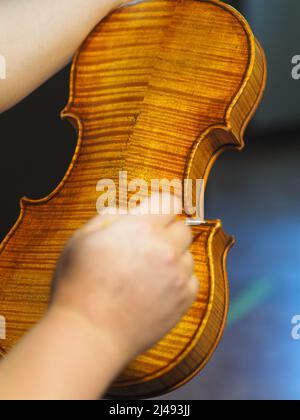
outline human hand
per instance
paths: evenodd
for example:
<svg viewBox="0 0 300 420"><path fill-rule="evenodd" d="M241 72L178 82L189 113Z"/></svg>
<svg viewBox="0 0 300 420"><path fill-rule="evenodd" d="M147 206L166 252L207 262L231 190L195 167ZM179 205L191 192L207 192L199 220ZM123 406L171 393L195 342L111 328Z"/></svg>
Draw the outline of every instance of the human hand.
<svg viewBox="0 0 300 420"><path fill-rule="evenodd" d="M193 258L188 249L192 241L192 233L183 221L177 221L175 215L142 215L108 216L97 217L79 231L70 242L60 260L55 276L55 288L53 296L53 306L80 316L95 328L95 333L105 334L107 338L124 356L127 362L153 345L166 334L177 324L196 298L199 286L198 282L193 274L194 268ZM176 205L180 209L181 203L176 200ZM158 195L151 200L161 200ZM140 207L148 205L145 200Z"/></svg>

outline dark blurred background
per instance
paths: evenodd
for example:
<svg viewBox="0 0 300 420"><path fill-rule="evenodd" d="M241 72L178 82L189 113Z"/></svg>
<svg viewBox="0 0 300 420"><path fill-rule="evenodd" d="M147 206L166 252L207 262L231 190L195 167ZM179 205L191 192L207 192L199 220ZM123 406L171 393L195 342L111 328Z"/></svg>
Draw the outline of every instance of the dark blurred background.
<svg viewBox="0 0 300 420"><path fill-rule="evenodd" d="M235 235L237 242L228 259L228 268L231 292L231 307L229 321L224 338L211 362L204 371L186 386L168 396L172 399L300 399L300 343L291 339L291 318L300 312L300 110L297 103L300 99L300 81L293 81L291 60L294 55L300 54L300 2L296 0L246 0L229 2L247 17L266 52L269 70L269 77L266 95L260 108L246 135L246 149L241 153L231 152L221 157L215 166L211 175L206 196L206 219L222 218L227 233ZM19 215L19 198L25 195L35 198L43 197L52 191L62 178L70 162L76 143L76 135L70 124L59 119L59 112L67 102L69 86L69 68L67 68L12 110L0 116L1 137L0 174L2 181L0 231L1 238L7 233Z"/></svg>

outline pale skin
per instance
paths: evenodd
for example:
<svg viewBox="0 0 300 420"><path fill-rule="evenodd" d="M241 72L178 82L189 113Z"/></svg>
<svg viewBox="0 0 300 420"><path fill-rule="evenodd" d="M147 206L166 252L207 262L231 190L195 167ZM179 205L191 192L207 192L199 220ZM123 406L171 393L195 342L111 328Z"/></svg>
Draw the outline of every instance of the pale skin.
<svg viewBox="0 0 300 420"><path fill-rule="evenodd" d="M194 263L189 248L193 238L190 229L173 214L157 216L150 215L98 216L73 236L60 259L54 278L54 289L52 302L47 313L39 324L24 338L0 365L0 399L96 399L103 396L108 387L128 362L162 338L181 319L197 296L199 284L194 275ZM70 61L76 49L96 24L111 11L129 2L112 0L0 0L0 52L7 59L8 79L0 85L0 112L7 110L25 97ZM157 203L161 200L158 194L152 199ZM148 205L145 200L141 205L141 211ZM182 204L176 201L177 211Z"/></svg>
<svg viewBox="0 0 300 420"><path fill-rule="evenodd" d="M0 54L5 57L7 65L7 80L0 85L0 112L7 110L24 98L58 71L69 63L76 50L96 24L111 11L131 1L125 0L0 0Z"/></svg>

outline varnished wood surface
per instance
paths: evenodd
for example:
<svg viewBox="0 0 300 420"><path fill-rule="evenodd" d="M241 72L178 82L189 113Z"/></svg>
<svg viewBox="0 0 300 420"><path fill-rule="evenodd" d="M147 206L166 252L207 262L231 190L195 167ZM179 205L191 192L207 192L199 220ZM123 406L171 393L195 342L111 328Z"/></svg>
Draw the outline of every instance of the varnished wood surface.
<svg viewBox="0 0 300 420"><path fill-rule="evenodd" d="M23 200L20 218L2 245L0 257L0 314L7 317L7 340L0 343L3 354L13 347L23 334L41 318L47 306L52 272L65 243L75 230L95 215L97 198L96 185L99 180L108 178L117 181L120 169L127 171L129 180L140 177L145 180L160 179L208 178L210 168L219 154L226 148L242 148L244 130L260 99L265 81L265 63L263 54L247 23L236 11L219 1L154 0L119 10L100 23L80 49L73 63L69 102L63 113L78 129L79 138L76 154L65 178L51 196L39 201ZM225 259L232 240L224 234L220 222L211 222L194 229L194 242L192 250L196 263L196 272L202 283L198 299L179 325L153 349L138 358L128 367L110 390L109 396L127 398L151 396L169 391L184 383L204 366L220 339L225 323L228 305L228 289Z"/></svg>

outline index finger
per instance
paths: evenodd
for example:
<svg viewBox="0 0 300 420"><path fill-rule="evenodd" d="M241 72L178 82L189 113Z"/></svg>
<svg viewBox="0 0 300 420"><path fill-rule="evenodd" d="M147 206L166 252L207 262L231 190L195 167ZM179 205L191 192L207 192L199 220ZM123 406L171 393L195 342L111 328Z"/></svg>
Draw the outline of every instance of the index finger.
<svg viewBox="0 0 300 420"><path fill-rule="evenodd" d="M170 194L162 193L156 193L151 196L143 201L140 206L130 212L130 213L139 217L144 217L151 221L151 222L157 226L164 227L168 226L174 222L179 214L182 214L182 203L180 199L174 195Z"/></svg>

